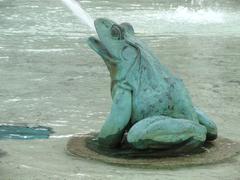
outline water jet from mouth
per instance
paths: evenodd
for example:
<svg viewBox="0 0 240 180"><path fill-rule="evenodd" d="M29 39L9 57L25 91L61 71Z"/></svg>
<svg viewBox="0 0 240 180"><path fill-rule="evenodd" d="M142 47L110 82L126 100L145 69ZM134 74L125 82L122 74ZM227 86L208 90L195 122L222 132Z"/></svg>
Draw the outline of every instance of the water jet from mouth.
<svg viewBox="0 0 240 180"><path fill-rule="evenodd" d="M94 25L94 21L88 13L81 7L80 3L76 2L78 1L72 0L62 0L63 2L74 14L76 16L85 24L89 27L92 29L90 30L96 31Z"/></svg>

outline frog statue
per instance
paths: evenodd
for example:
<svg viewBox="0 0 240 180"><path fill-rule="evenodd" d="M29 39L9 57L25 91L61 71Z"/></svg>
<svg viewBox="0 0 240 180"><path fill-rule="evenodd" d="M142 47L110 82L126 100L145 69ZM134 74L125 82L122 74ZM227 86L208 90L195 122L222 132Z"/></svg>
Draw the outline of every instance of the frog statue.
<svg viewBox="0 0 240 180"><path fill-rule="evenodd" d="M217 139L217 128L215 123L205 114L194 106L182 80L175 76L165 67L161 64L159 60L138 37L135 36L133 27L128 23L117 24L111 20L104 18L97 18L94 23L99 39L91 36L88 40L88 44L95 52L101 56L109 71L111 79L111 86L112 104L111 111L97 137L97 140L101 146L109 148L119 148L126 142L132 149L141 150L155 149L164 150L168 150L173 149L177 152L191 152L201 147L205 141L211 141Z"/></svg>

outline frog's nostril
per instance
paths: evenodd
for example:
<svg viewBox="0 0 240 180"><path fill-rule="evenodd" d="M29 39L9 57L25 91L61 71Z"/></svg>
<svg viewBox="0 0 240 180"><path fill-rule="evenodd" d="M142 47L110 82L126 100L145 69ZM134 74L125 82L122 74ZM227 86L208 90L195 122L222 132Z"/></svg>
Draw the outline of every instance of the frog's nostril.
<svg viewBox="0 0 240 180"><path fill-rule="evenodd" d="M101 23L105 26L106 26L106 23L105 22Z"/></svg>
<svg viewBox="0 0 240 180"><path fill-rule="evenodd" d="M102 22L105 27L108 28L110 27L108 23L105 21Z"/></svg>
<svg viewBox="0 0 240 180"><path fill-rule="evenodd" d="M111 27L111 23L109 22L112 22L108 19L104 18L97 18L94 22L96 27L101 26L108 29Z"/></svg>

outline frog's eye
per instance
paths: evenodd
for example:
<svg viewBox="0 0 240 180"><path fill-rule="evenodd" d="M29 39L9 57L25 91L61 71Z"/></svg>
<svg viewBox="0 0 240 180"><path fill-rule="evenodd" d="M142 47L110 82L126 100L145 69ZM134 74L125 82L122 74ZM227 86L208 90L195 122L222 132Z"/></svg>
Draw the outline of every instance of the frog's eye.
<svg viewBox="0 0 240 180"><path fill-rule="evenodd" d="M113 25L111 29L111 36L115 39L120 40L124 39L123 29L119 26L117 25Z"/></svg>

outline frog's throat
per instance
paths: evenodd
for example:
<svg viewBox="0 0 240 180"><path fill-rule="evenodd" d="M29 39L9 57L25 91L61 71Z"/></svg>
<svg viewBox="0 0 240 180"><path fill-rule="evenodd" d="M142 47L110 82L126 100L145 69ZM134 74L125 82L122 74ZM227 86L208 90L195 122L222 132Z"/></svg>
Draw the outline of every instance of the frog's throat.
<svg viewBox="0 0 240 180"><path fill-rule="evenodd" d="M101 41L94 37L89 37L88 40L88 44L90 47L92 49L98 54L101 56L105 63L111 75L111 78L112 82L123 82L128 85L133 89L133 87L136 87L136 85L133 85L131 79L130 81L132 74L132 69L137 65L138 65L140 69L141 65L141 60L142 62L141 56L141 52L139 44L126 40L127 44L137 49L137 55L135 59L125 72L126 73L122 74L118 72L112 73L112 66L117 64L116 62L109 51L107 49L103 43ZM137 76L138 82L139 84L141 76L141 74L138 78Z"/></svg>

